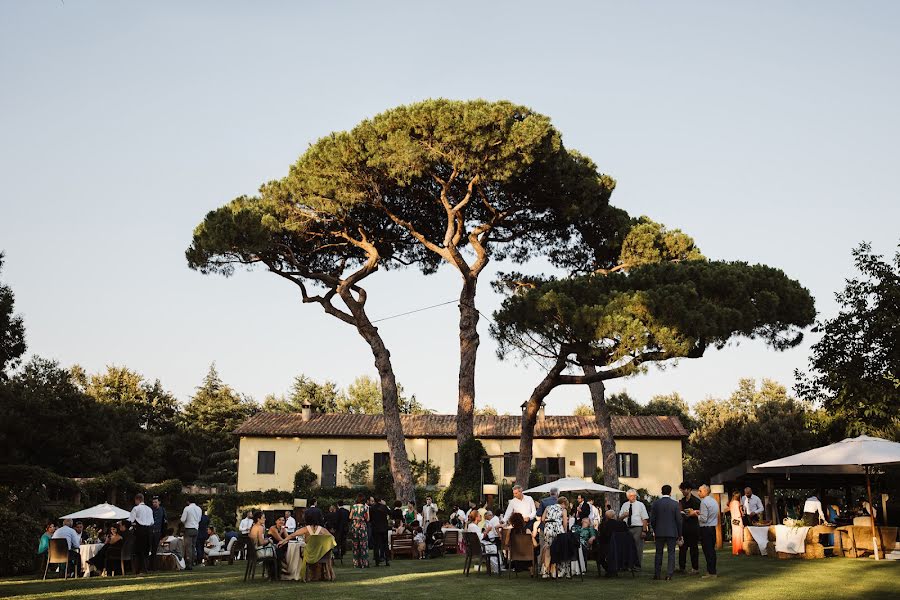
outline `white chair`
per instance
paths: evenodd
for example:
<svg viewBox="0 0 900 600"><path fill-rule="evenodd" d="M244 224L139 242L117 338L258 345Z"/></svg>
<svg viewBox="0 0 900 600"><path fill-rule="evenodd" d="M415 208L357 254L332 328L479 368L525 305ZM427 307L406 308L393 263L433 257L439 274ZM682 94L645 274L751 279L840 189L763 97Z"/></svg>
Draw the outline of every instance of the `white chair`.
<svg viewBox="0 0 900 600"><path fill-rule="evenodd" d="M228 558L229 564L233 564L233 559L232 550L237 538L235 537L230 538L226 547L224 549L220 544L219 548L210 548L206 555L207 564L213 565L217 559L221 559Z"/></svg>

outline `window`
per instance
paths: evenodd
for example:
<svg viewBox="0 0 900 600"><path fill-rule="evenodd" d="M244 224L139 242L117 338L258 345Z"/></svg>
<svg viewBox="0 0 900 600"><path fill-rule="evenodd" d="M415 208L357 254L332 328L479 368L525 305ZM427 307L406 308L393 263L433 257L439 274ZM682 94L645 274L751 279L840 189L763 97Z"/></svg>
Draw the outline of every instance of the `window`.
<svg viewBox="0 0 900 600"><path fill-rule="evenodd" d="M547 482L551 482L561 478L565 477L565 457L549 457L547 458L537 458L535 461L535 466L537 470L543 473Z"/></svg>
<svg viewBox="0 0 900 600"><path fill-rule="evenodd" d="M257 472L259 474L275 474L275 451L258 451Z"/></svg>
<svg viewBox="0 0 900 600"><path fill-rule="evenodd" d="M631 453L617 453L617 468L619 477L639 477L638 462L638 455Z"/></svg>
<svg viewBox="0 0 900 600"><path fill-rule="evenodd" d="M381 467L386 465L390 466L390 456L389 452L380 452L378 453L374 453L373 460L373 473Z"/></svg>
<svg viewBox="0 0 900 600"><path fill-rule="evenodd" d="M583 454L583 477L593 477L596 472L597 466L597 452L587 452Z"/></svg>
<svg viewBox="0 0 900 600"><path fill-rule="evenodd" d="M519 458L519 453L515 452L510 452L508 453L504 453L503 462L503 477L515 477Z"/></svg>

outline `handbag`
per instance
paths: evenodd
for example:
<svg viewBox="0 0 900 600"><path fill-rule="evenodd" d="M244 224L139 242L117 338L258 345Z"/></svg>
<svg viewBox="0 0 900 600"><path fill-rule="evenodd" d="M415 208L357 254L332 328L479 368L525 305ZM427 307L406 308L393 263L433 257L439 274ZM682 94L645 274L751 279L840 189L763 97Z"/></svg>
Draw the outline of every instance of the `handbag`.
<svg viewBox="0 0 900 600"><path fill-rule="evenodd" d="M736 527L740 526L742 523L743 522L739 519L735 518L731 522L733 526Z"/></svg>
<svg viewBox="0 0 900 600"><path fill-rule="evenodd" d="M271 543L267 544L256 548L256 556L258 560L274 559L276 555L275 546Z"/></svg>

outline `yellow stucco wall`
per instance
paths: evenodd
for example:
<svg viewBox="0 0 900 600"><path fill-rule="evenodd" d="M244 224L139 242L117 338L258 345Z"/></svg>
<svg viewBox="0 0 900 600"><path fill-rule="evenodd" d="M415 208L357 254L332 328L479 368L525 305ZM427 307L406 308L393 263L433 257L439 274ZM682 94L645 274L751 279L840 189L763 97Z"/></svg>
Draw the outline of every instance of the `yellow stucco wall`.
<svg viewBox="0 0 900 600"><path fill-rule="evenodd" d="M238 491L278 489L292 490L294 474L304 465L309 465L316 474L320 476L323 454L337 454L338 485L343 484L344 462L351 463L366 460L370 461L370 479L374 452L388 452L387 442L381 439L272 437L241 437L238 467ZM647 488L651 493L658 494L662 485L668 483L675 489L683 479L681 441L669 439L616 439L617 452L639 454L639 478L622 478L622 483L632 486ZM535 439L534 444L534 458L561 456L566 458L566 476L583 476L583 452L597 452L598 465L602 466L602 456L598 439ZM456 439L438 439L408 438L405 443L410 459L426 460L426 456L440 467L440 485L447 485L452 477L456 450ZM518 451L519 439L483 439L483 443L488 454L492 455ZM257 474L257 451L275 451L275 474ZM491 461L497 479L503 479L503 458L496 458Z"/></svg>

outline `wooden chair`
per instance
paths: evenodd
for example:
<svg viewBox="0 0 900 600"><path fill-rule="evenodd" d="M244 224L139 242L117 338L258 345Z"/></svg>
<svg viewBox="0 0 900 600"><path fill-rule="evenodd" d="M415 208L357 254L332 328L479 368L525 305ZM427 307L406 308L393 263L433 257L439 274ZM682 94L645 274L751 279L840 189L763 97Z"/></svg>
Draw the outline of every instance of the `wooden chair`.
<svg viewBox="0 0 900 600"><path fill-rule="evenodd" d="M445 553L451 553L455 554L458 553L459 532L454 530L443 531L444 535L444 541L443 539Z"/></svg>
<svg viewBox="0 0 900 600"><path fill-rule="evenodd" d="M472 565L476 556L478 559L478 572L480 573L482 564L486 564L488 576L492 571L491 562L491 558L497 558L499 566L500 557L498 552L489 553L485 551L481 543L478 535L473 532L464 532L464 538L466 550L466 558L464 566L464 574L468 576Z"/></svg>
<svg viewBox="0 0 900 600"><path fill-rule="evenodd" d="M526 533L518 533L509 535L508 552L509 566L508 575L510 578L516 562L526 562L530 563L530 575L534 576L536 572L536 563L533 543L531 535ZM516 570L516 578L519 573Z"/></svg>
<svg viewBox="0 0 900 600"><path fill-rule="evenodd" d="M59 538L55 539L50 539L48 548L46 566L45 566L43 579L46 579L50 564L64 564L64 578L68 578L68 571L70 560L68 543L66 539Z"/></svg>
<svg viewBox="0 0 900 600"><path fill-rule="evenodd" d="M395 535L392 536L389 549L391 554L391 558L394 559L401 555L405 555L412 559L416 554L415 546L412 534L405 534Z"/></svg>
<svg viewBox="0 0 900 600"><path fill-rule="evenodd" d="M103 569L107 576L111 576L114 572L110 568L111 563L113 566L118 561L120 568L120 574L125 575L125 561L131 563L135 541L135 535L131 532L126 532L122 543L114 546L110 546L106 551Z"/></svg>
<svg viewBox="0 0 900 600"><path fill-rule="evenodd" d="M269 567L270 571L270 577L272 581L277 580L279 569L277 555L263 559L257 557L255 541L248 537L247 546L247 563L244 578L244 582L251 581L255 578L256 568L258 564L262 564L264 568Z"/></svg>

